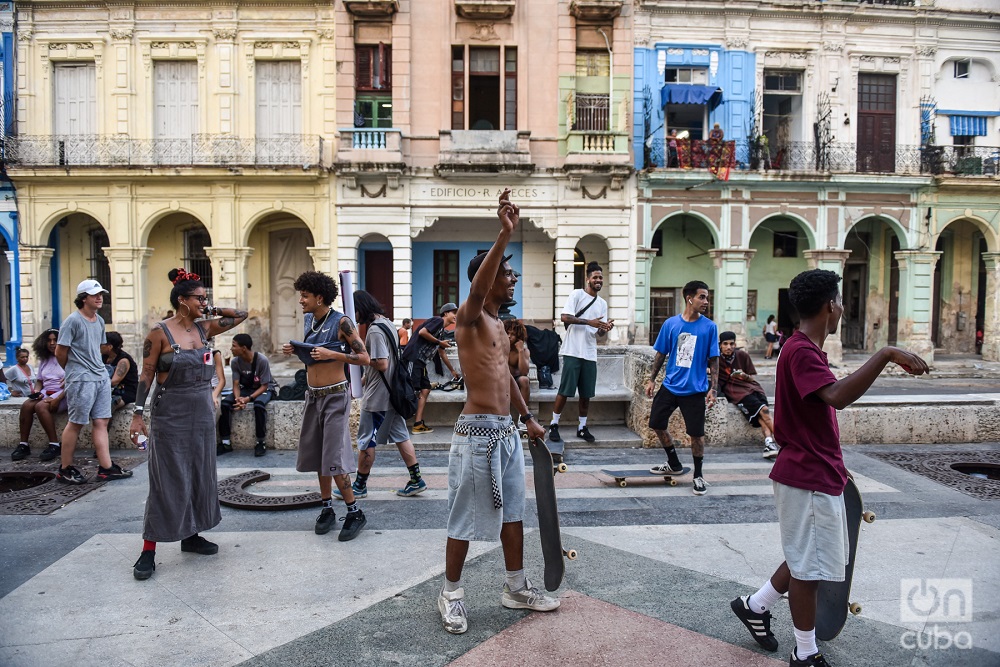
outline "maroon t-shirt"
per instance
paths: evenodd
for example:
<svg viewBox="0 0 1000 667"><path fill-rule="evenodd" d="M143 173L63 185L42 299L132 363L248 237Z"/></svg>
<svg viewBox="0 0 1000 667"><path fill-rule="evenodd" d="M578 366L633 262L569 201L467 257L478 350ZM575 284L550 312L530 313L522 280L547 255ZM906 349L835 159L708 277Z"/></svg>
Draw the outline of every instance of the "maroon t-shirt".
<svg viewBox="0 0 1000 667"><path fill-rule="evenodd" d="M847 471L843 461L836 410L818 397L816 391L837 381L828 366L827 355L805 335L797 330L782 347L777 366L774 414L775 436L781 449L770 475L770 479L786 485L836 496L842 495L847 480Z"/></svg>

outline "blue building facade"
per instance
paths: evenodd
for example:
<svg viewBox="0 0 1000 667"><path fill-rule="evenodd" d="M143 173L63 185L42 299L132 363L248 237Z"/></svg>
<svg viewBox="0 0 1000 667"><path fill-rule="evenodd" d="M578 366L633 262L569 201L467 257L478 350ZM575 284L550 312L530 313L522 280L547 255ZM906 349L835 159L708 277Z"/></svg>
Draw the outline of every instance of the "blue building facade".
<svg viewBox="0 0 1000 667"><path fill-rule="evenodd" d="M718 123L726 140L736 140L739 146L745 146L753 114L756 71L755 54L747 51L725 49L721 45L661 42L650 48L635 48L634 53L634 127L635 169L667 166L666 136L673 129L693 140L707 139L709 131ZM745 156L737 155L737 163L745 162Z"/></svg>
<svg viewBox="0 0 1000 667"><path fill-rule="evenodd" d="M5 353L4 365L15 363L15 351L21 344L21 327L18 246L18 216L14 186L7 176L4 161L0 176L0 270L0 337L4 341ZM0 85L0 151L6 137L15 130L15 83L14 79L15 65L14 2L0 3Z"/></svg>

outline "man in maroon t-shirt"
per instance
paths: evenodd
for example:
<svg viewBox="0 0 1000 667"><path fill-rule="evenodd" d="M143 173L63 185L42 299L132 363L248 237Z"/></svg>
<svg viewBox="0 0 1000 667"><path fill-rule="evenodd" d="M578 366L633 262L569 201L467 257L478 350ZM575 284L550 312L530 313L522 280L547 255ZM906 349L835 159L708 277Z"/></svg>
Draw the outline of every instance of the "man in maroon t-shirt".
<svg viewBox="0 0 1000 667"><path fill-rule="evenodd" d="M867 391L888 363L895 363L916 376L929 371L922 358L891 346L879 350L856 372L837 382L821 349L827 336L836 332L844 310L838 285L841 277L830 271L816 269L801 273L790 282L789 298L801 317L800 327L782 347L777 366L775 400L775 433L781 449L771 473L785 561L755 594L734 599L730 606L760 646L774 652L779 646L770 628L770 609L787 591L796 640L789 662L790 667L830 667L816 646L815 625L818 581L844 581L847 556L847 531L843 492L848 476L841 451L836 411L853 403Z"/></svg>

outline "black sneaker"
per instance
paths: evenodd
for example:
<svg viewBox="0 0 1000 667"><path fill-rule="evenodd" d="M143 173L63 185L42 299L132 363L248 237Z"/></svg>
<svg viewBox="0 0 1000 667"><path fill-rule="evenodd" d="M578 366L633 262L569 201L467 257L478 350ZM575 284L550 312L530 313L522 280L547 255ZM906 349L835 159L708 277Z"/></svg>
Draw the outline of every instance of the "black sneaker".
<svg viewBox="0 0 1000 667"><path fill-rule="evenodd" d="M65 468L60 468L56 476L57 480L64 483L78 485L86 484L87 480L76 467L71 465Z"/></svg>
<svg viewBox="0 0 1000 667"><path fill-rule="evenodd" d="M355 512L349 512L345 518L343 527L337 539L343 542L349 541L355 538L366 524L368 520L360 509Z"/></svg>
<svg viewBox="0 0 1000 667"><path fill-rule="evenodd" d="M794 648L789 661L789 667L831 667L820 652L803 659L799 659Z"/></svg>
<svg viewBox="0 0 1000 667"><path fill-rule="evenodd" d="M61 456L61 447L58 445L54 445L50 443L40 455L40 460L44 462L50 461Z"/></svg>
<svg viewBox="0 0 1000 667"><path fill-rule="evenodd" d="M762 613L757 613L750 609L748 605L749 596L741 596L731 602L732 611L746 626L754 640L764 649L772 652L777 650L778 642L770 629L772 615L769 611Z"/></svg>
<svg viewBox="0 0 1000 667"><path fill-rule="evenodd" d="M582 439L589 443L593 443L596 439L589 431L586 425L577 430L576 436Z"/></svg>
<svg viewBox="0 0 1000 667"><path fill-rule="evenodd" d="M19 443L12 453L11 456L12 461L18 461L22 460L26 458L30 455L30 448L27 444L23 443Z"/></svg>
<svg viewBox="0 0 1000 667"><path fill-rule="evenodd" d="M554 424L550 424L549 429L548 439L552 442L560 442L561 439L558 428L558 424L552 423Z"/></svg>
<svg viewBox="0 0 1000 667"><path fill-rule="evenodd" d="M145 580L151 577L155 569L155 550L143 550L139 558L134 565L133 572L134 578L138 580Z"/></svg>
<svg viewBox="0 0 1000 667"><path fill-rule="evenodd" d="M227 444L219 443L217 446L217 457L232 452L233 448L231 444Z"/></svg>
<svg viewBox="0 0 1000 667"><path fill-rule="evenodd" d="M262 441L258 441L255 446L254 453L255 457L263 457L266 453L266 444Z"/></svg>
<svg viewBox="0 0 1000 667"><path fill-rule="evenodd" d="M121 468L117 463L112 463L111 467L106 469L98 465L98 471L95 477L95 481L107 481L131 478L134 472Z"/></svg>
<svg viewBox="0 0 1000 667"><path fill-rule="evenodd" d="M203 555L215 555L218 551L218 545L207 540L199 535L195 535L181 540L181 548L182 552L188 552L197 553Z"/></svg>
<svg viewBox="0 0 1000 667"><path fill-rule="evenodd" d="M328 507L324 507L316 521L315 528L315 534L322 535L328 533L336 523L336 516L334 510Z"/></svg>

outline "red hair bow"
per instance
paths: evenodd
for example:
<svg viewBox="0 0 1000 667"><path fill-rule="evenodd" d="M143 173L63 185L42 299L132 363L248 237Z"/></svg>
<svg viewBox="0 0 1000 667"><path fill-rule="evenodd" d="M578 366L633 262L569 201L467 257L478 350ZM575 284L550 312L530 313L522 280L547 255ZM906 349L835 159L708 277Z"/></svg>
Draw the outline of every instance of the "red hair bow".
<svg viewBox="0 0 1000 667"><path fill-rule="evenodd" d="M184 281L200 281L200 276L197 274L188 272L182 268L177 268L177 274L173 282L174 285Z"/></svg>

